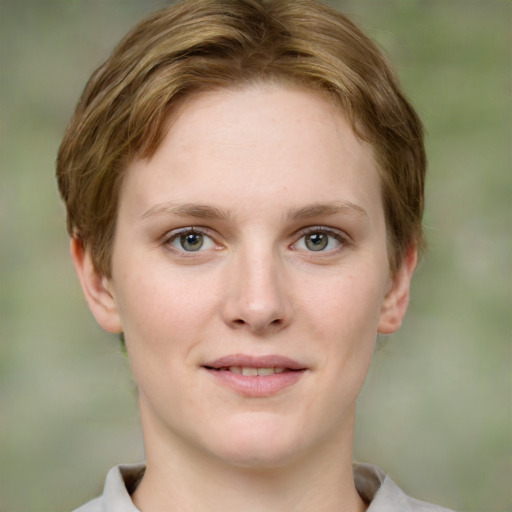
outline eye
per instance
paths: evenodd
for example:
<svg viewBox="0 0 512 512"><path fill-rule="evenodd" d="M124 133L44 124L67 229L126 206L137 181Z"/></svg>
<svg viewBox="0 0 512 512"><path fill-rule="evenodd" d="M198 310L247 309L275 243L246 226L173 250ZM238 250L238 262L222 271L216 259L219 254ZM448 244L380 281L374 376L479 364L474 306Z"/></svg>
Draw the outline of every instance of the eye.
<svg viewBox="0 0 512 512"><path fill-rule="evenodd" d="M202 251L214 248L216 245L214 241L206 234L196 230L188 228L170 234L165 244L179 251L190 252L195 252Z"/></svg>
<svg viewBox="0 0 512 512"><path fill-rule="evenodd" d="M294 244L294 248L307 251L320 252L326 252L333 251L341 247L345 241L341 234L333 231L321 228L312 228L305 234Z"/></svg>

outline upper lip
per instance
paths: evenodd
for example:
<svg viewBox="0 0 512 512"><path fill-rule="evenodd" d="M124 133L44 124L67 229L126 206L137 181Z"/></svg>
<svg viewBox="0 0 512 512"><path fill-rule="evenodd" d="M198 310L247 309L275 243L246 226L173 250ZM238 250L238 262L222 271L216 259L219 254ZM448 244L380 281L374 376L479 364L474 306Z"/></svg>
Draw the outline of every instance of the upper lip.
<svg viewBox="0 0 512 512"><path fill-rule="evenodd" d="M293 370L303 370L307 368L306 366L294 360L284 356L276 355L255 356L240 354L231 354L209 362L203 365L205 367L215 369L234 367L261 368L283 368Z"/></svg>

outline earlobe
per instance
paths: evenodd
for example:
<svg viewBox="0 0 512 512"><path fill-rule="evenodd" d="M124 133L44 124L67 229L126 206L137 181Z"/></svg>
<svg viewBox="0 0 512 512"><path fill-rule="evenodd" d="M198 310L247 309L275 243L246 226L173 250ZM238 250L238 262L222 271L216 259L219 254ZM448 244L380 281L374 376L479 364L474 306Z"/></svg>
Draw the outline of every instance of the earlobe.
<svg viewBox="0 0 512 512"><path fill-rule="evenodd" d="M72 237L70 244L70 248L71 256L87 302L92 313L100 326L108 332L117 333L122 332L122 326L115 298L110 288L110 281L95 268L89 253L85 248L82 242L78 238Z"/></svg>
<svg viewBox="0 0 512 512"><path fill-rule="evenodd" d="M397 272L392 278L390 288L385 297L381 309L380 318L378 328L379 334L391 334L399 329L408 307L410 292L410 285L413 273L417 263L417 249L413 245L407 252Z"/></svg>

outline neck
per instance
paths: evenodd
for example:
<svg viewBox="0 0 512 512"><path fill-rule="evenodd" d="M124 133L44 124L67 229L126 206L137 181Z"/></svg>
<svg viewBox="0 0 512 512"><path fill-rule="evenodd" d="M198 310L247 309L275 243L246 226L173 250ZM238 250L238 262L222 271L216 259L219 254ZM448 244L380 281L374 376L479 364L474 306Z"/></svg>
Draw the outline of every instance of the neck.
<svg viewBox="0 0 512 512"><path fill-rule="evenodd" d="M349 429L349 440L346 435L340 436L337 451L331 443L328 447L318 446L292 461L273 467L241 467L224 460L198 452L185 443L151 443L159 437L145 428L147 466L144 478L132 497L135 505L143 512L220 512L240 510L247 512L281 512L286 509L301 512L363 512L367 508L355 489L352 473L352 436L353 428Z"/></svg>

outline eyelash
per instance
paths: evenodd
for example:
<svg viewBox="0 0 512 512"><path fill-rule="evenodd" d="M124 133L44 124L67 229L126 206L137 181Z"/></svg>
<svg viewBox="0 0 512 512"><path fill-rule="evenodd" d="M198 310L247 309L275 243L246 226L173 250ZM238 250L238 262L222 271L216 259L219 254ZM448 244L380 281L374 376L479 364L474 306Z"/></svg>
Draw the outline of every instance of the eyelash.
<svg viewBox="0 0 512 512"><path fill-rule="evenodd" d="M342 232L323 226L311 226L300 231L297 239L289 247L295 250L302 250L313 253L317 252L331 254L336 252L350 244L350 240L348 236ZM174 230L166 234L162 240L162 244L170 249L188 257L191 257L208 249L219 248L217 244L206 228L199 228L190 226ZM308 236L317 234L328 236L327 244L331 243L332 238L340 246L326 250L323 248L317 251L313 249L298 249L299 243ZM192 250L188 251L181 246L181 248L175 247L171 244L186 235L198 235L203 237L202 243L197 250ZM205 240L209 240L211 246L202 250ZM307 245L306 240L303 244Z"/></svg>

